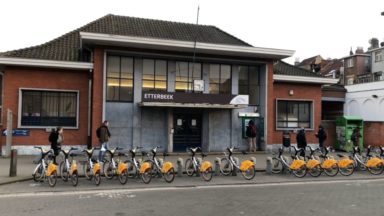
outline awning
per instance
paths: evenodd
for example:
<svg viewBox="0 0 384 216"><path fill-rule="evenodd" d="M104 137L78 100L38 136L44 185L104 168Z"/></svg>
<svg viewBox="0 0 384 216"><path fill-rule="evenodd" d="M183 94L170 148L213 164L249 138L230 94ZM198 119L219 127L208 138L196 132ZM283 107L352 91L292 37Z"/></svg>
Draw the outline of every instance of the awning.
<svg viewBox="0 0 384 216"><path fill-rule="evenodd" d="M202 108L221 109L236 109L245 108L249 106L247 105L242 105L222 104L215 104L195 103L173 103L155 102L141 102L139 105L143 107L170 107L189 108Z"/></svg>

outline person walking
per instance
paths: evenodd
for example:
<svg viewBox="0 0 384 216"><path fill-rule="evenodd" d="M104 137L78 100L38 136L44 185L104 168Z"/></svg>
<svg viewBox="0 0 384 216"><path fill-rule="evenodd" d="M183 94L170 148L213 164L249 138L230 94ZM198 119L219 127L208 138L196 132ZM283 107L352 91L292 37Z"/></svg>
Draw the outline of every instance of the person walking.
<svg viewBox="0 0 384 216"><path fill-rule="evenodd" d="M57 165L56 157L58 156L61 150L61 144L62 144L64 140L63 129L62 127L57 127L56 130L54 129L53 128L49 136L49 140L51 143L51 150L52 148L54 152L53 163Z"/></svg>
<svg viewBox="0 0 384 216"><path fill-rule="evenodd" d="M319 128L317 133L314 135L318 138L319 142L319 147L321 151L322 151L324 147L324 143L327 138L327 133L325 131L323 126L322 125L318 125L320 126L317 128Z"/></svg>
<svg viewBox="0 0 384 216"><path fill-rule="evenodd" d="M305 149L307 145L306 137L305 133L305 129L303 128L301 128L298 132L296 136L297 143L297 147L301 149L303 149L300 154L300 156L305 157Z"/></svg>
<svg viewBox="0 0 384 216"><path fill-rule="evenodd" d="M246 132L246 136L248 137L249 149L250 152L256 152L256 148L257 132L257 128L253 120L250 120L247 127Z"/></svg>
<svg viewBox="0 0 384 216"><path fill-rule="evenodd" d="M96 133L98 138L101 145L101 148L99 154L99 161L102 162L104 158L105 152L109 147L108 146L108 142L111 136L111 134L109 130L109 123L106 119L102 124L97 130Z"/></svg>
<svg viewBox="0 0 384 216"><path fill-rule="evenodd" d="M359 147L360 139L361 137L360 128L358 125L353 131L351 137L351 141L352 141L354 146L357 147Z"/></svg>

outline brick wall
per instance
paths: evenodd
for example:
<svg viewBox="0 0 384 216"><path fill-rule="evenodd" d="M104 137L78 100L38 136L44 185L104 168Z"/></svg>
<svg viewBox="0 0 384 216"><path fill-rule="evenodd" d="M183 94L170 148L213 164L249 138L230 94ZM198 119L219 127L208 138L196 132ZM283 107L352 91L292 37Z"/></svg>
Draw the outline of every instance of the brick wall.
<svg viewBox="0 0 384 216"><path fill-rule="evenodd" d="M314 120L314 126L313 130L308 130L306 134L307 142L317 144L318 141L314 134L317 132L318 126L321 122L321 98L322 94L321 90L321 86L316 84L310 84L290 83L274 82L274 83L270 80L271 86L270 84L268 89L269 93L268 108L269 113L268 117L268 144L282 144L282 130L276 130L276 99L299 100L304 100L313 101L314 111L313 122ZM291 143L294 144L296 143L296 135L291 133ZM293 90L294 94L290 97L289 93L290 90Z"/></svg>
<svg viewBox="0 0 384 216"><path fill-rule="evenodd" d="M384 146L384 122L364 122L364 146L369 146L367 145L376 146Z"/></svg>
<svg viewBox="0 0 384 216"><path fill-rule="evenodd" d="M92 109L92 125L91 129L92 137L92 146L100 146L98 139L96 135L96 130L101 124L103 116L102 117L103 111L103 76L104 62L104 50L100 48L95 48L94 53L94 67L93 76Z"/></svg>
<svg viewBox="0 0 384 216"><path fill-rule="evenodd" d="M4 91L3 104L4 108L3 115L3 122L2 129L6 128L7 113L7 109L11 109L13 112L13 127L17 128L19 102L19 89L22 88L58 89L69 90L79 90L79 129L65 129L64 134L65 138L64 145L82 145L87 143L87 127L88 87L88 76L87 71L51 69L13 67L6 67L4 70ZM48 133L43 129L30 129L30 136L21 136L13 137L13 145L48 145ZM5 145L5 137L2 137L2 144Z"/></svg>

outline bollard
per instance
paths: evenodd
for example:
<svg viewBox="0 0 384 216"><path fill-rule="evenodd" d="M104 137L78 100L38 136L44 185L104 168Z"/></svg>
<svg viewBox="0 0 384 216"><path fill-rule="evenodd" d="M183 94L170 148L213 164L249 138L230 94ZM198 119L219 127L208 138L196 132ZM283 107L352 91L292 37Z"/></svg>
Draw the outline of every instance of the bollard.
<svg viewBox="0 0 384 216"><path fill-rule="evenodd" d="M9 176L12 177L17 176L17 151L16 149L12 149L11 151L10 158L11 156L10 165L10 169Z"/></svg>
<svg viewBox="0 0 384 216"><path fill-rule="evenodd" d="M200 177L200 167L202 164L202 158L197 158L197 161L199 165L199 167L196 173L196 176L199 177Z"/></svg>
<svg viewBox="0 0 384 216"><path fill-rule="evenodd" d="M182 177L183 171L183 160L182 158L178 158L177 161L177 175L178 177Z"/></svg>
<svg viewBox="0 0 384 216"><path fill-rule="evenodd" d="M237 174L238 170L236 166L233 166L232 175L233 176L237 176ZM236 157L233 158L235 162L239 167L240 165L239 160L240 159Z"/></svg>
<svg viewBox="0 0 384 216"><path fill-rule="evenodd" d="M267 157L266 162L266 173L268 174L272 174L272 157Z"/></svg>
<svg viewBox="0 0 384 216"><path fill-rule="evenodd" d="M214 175L217 176L221 175L220 174L220 165L221 159L217 157L216 156L215 162L214 160L215 166Z"/></svg>

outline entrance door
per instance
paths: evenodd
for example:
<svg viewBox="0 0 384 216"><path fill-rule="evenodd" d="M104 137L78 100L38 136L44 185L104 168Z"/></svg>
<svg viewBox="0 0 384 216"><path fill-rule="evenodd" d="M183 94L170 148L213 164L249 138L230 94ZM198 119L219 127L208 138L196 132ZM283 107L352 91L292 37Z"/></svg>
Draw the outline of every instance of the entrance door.
<svg viewBox="0 0 384 216"><path fill-rule="evenodd" d="M173 144L173 148L175 152L184 152L190 147L201 147L201 124L202 126L201 119L202 119L201 114L192 114L188 113L188 114L183 113L179 114L175 113L174 116L174 125Z"/></svg>

